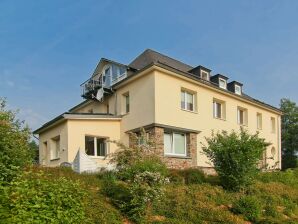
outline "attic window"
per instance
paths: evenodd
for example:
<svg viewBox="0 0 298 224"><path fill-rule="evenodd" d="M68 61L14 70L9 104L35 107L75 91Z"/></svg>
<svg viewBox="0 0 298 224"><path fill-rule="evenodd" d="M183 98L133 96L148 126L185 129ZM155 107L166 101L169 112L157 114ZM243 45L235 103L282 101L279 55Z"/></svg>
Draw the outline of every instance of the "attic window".
<svg viewBox="0 0 298 224"><path fill-rule="evenodd" d="M205 71L201 70L201 78L204 80L209 81L209 73Z"/></svg>
<svg viewBox="0 0 298 224"><path fill-rule="evenodd" d="M219 78L219 87L225 89L226 89L227 85L227 83L225 79Z"/></svg>
<svg viewBox="0 0 298 224"><path fill-rule="evenodd" d="M237 85L235 85L235 93L239 95L241 95L241 86Z"/></svg>

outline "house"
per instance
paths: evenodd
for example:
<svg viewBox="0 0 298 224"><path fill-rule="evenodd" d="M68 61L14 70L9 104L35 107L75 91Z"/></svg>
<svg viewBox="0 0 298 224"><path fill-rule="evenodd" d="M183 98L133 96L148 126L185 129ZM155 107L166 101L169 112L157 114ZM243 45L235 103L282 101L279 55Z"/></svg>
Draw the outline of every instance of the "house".
<svg viewBox="0 0 298 224"><path fill-rule="evenodd" d="M108 166L109 160L107 154L117 151L117 146L107 140L119 140L127 145L132 143L129 132L139 132L141 127L144 127L148 135L156 139L156 152L166 163L169 167L176 168L199 167L207 172L212 171L212 167L205 155L202 154L202 144L212 131L231 130L239 131L242 126L251 133L259 132L261 137L272 143L265 152L263 162L272 168L281 168L281 110L253 98L245 94L243 84L237 81L228 81L229 77L222 74L212 75L210 69L200 65L194 67L152 50L147 49L127 65L102 58L90 78L81 85L83 102L45 124L34 132L39 135L40 164L47 166L57 166L65 162L77 164L81 160L81 168L85 164L85 170Z"/></svg>

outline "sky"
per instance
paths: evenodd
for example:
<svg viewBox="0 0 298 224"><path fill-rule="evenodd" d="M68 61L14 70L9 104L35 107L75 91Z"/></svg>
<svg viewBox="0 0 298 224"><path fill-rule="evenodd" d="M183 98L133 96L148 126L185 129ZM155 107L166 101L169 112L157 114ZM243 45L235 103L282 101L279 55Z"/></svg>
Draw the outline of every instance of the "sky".
<svg viewBox="0 0 298 224"><path fill-rule="evenodd" d="M193 66L202 65L212 70L212 74L220 73L244 84L243 90L246 94L277 107L281 98L289 98L298 103L298 1L292 0L283 1L275 0L234 0L218 1L152 0L99 0L54 0L48 1L24 0L0 0L0 97L6 97L9 108L20 110L18 116L34 130L44 123L68 110L84 100L80 96L80 84L90 77L101 57L127 64L146 49L150 48L175 58Z"/></svg>

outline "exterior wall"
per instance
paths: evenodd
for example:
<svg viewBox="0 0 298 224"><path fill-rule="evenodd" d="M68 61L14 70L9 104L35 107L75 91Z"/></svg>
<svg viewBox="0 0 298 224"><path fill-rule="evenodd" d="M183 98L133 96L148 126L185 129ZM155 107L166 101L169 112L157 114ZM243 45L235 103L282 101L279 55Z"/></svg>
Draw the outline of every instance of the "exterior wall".
<svg viewBox="0 0 298 224"><path fill-rule="evenodd" d="M280 136L280 115L263 108L245 102L239 98L237 99L223 92L224 91L218 92L196 83L168 74L159 71L155 73L155 123L191 129L201 131L197 136L198 147L197 158L197 165L201 167L208 167L213 166L209 162L206 156L202 155L202 147L201 143L206 144L205 137L211 136L212 130L217 131L225 130L230 131L232 130L239 131L241 126L237 123L237 107L239 106L248 109L248 126L242 126L251 133L256 133L257 129L256 113L262 113L262 130L258 130L260 133L260 137L264 138L269 142L273 144L267 148L267 158L271 156L271 146L275 147L276 153L274 160L270 159L267 159L267 165L272 166L278 161L280 166ZM196 94L195 104L196 112L190 112L181 109L180 102L180 95L182 87ZM213 118L213 98L224 101L226 105L226 116L225 120ZM277 124L276 133L271 133L270 118L272 117L276 118Z"/></svg>
<svg viewBox="0 0 298 224"><path fill-rule="evenodd" d="M67 142L68 136L68 125L66 121L64 121L64 122L46 131L39 134L39 162L41 165L52 166L56 166L60 165L61 162L68 162L68 140ZM53 146L52 138L58 137L56 136L60 136L60 159L52 160L50 158L50 151ZM47 147L45 146L45 142L47 142Z"/></svg>
<svg viewBox="0 0 298 224"><path fill-rule="evenodd" d="M72 120L68 120L68 162L72 162L74 159L78 150L81 149L85 149L85 135L88 135L98 137L106 137L110 140L120 140L120 120L96 120L88 119L90 120L77 119ZM116 151L117 147L114 143L108 143L108 153L112 153ZM95 161L96 161L100 164L107 164L109 160L106 158L94 158L90 157Z"/></svg>
<svg viewBox="0 0 298 224"><path fill-rule="evenodd" d="M127 131L137 128L150 124L154 122L154 113L155 109L154 98L154 73L151 72L118 89L116 93L117 103L117 115L123 115L121 123L121 139L124 143L128 144L128 136ZM128 93L129 91L130 105L130 113L125 114L124 108L125 104L123 94Z"/></svg>
<svg viewBox="0 0 298 224"><path fill-rule="evenodd" d="M106 102L102 103L97 101L92 101L94 102L91 102L85 106L79 108L72 111L72 112L77 113L89 113L90 110L93 110L93 113L107 113L107 108L108 102Z"/></svg>

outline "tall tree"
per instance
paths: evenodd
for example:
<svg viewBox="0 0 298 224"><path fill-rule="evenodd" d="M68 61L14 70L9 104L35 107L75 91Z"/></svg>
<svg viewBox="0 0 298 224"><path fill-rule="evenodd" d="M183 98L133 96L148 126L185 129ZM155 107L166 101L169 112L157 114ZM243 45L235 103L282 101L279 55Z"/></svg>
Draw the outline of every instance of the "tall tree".
<svg viewBox="0 0 298 224"><path fill-rule="evenodd" d="M280 108L283 112L281 126L282 150L282 168L284 169L297 167L298 143L298 107L294 101L293 103L290 99L283 98L280 102Z"/></svg>

